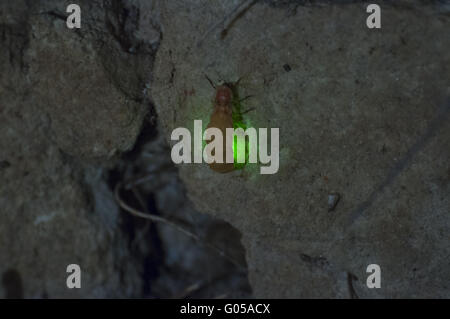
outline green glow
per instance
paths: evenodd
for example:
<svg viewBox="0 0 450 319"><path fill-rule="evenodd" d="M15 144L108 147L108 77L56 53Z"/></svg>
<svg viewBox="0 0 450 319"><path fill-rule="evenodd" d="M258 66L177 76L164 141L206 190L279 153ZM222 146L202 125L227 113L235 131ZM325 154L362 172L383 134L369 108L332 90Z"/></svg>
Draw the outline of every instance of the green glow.
<svg viewBox="0 0 450 319"><path fill-rule="evenodd" d="M249 155L249 150L250 144L248 138L249 137L245 137L245 145L238 145L238 138L234 135L233 144L234 166L235 169L240 169L244 168L247 163L248 165ZM243 118L241 107L241 103L239 97L237 93L236 88L234 88L234 99L232 103L232 111L233 127L234 129L241 128L245 131L249 127L246 122ZM238 158L242 159L243 158L246 160L242 163L238 163Z"/></svg>
<svg viewBox="0 0 450 319"><path fill-rule="evenodd" d="M248 136L247 138L246 136L244 141L241 140L241 145L238 145L238 140L237 136L234 136L233 145L233 149L234 165L235 169L241 169L248 163L249 155L249 145ZM247 128L246 124L242 122L233 122L234 129L241 128L245 131ZM244 159L243 163L239 163L237 159Z"/></svg>
<svg viewBox="0 0 450 319"><path fill-rule="evenodd" d="M250 145L249 140L247 136L245 138L245 145L238 145L238 138L234 135L232 149L233 149L234 169L242 169L249 163ZM235 85L228 83L233 92L232 111L233 129L241 128L245 131L247 128L251 127L245 119L244 121L243 114L241 108L241 102ZM238 158L243 158L246 160L242 163L238 163ZM206 145L206 141L202 140L203 142L203 150ZM204 126L203 131L204 132L206 128ZM224 140L225 143L225 136L223 136Z"/></svg>

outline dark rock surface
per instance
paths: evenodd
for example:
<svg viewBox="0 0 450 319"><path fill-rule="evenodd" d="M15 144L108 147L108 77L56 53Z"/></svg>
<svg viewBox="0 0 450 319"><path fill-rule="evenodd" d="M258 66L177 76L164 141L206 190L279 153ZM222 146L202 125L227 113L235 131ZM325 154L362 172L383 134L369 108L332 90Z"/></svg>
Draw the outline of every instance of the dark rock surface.
<svg viewBox="0 0 450 319"><path fill-rule="evenodd" d="M70 31L66 26L65 5L59 1L2 1L0 5L0 47L0 70L0 174L2 181L0 188L0 297L27 298L165 297L188 296L213 297L220 295L248 296L250 291L245 270L237 269L226 260L198 243L159 225L153 225L120 211L112 191L118 183L161 162L167 164L168 154L164 139L159 138L154 113L147 94L151 79L154 55L161 39L156 4L142 1L77 1L82 9L82 29ZM182 222L188 213L193 226L204 232L205 240L216 242L228 233L234 237L226 251L245 264L239 233L227 224L196 212L185 198L185 192L172 165L166 165L154 174L144 196L157 214L175 216ZM79 264L82 271L82 288L70 290L66 287L66 266L73 263ZM137 198L130 197L131 204L137 206Z"/></svg>
<svg viewBox="0 0 450 319"><path fill-rule="evenodd" d="M241 96L252 95L245 103L250 108L256 108L246 117L253 127L280 127L280 171L274 175L259 175L259 171L251 167L225 175L216 174L205 165L182 165L179 173L196 208L227 221L241 231L249 265L250 280L256 297L321 297L334 298L449 297L450 259L449 176L450 114L450 39L444 30L450 29L450 20L445 3L433 1L382 2L382 29L373 31L366 27L366 2L347 1L342 5L325 1L310 5L305 1L248 1L236 10L236 2L200 1L193 6L182 1L167 1L160 12L164 33L155 63L152 96L168 140L175 127L192 127L194 119L208 120L211 113L213 92L204 74L216 81L232 82L243 76L240 85ZM366 266L379 263L382 271L382 289L366 288ZM328 208L329 193L340 193L339 205L330 212Z"/></svg>
<svg viewBox="0 0 450 319"><path fill-rule="evenodd" d="M335 298L450 297L449 193L450 105L450 20L449 1L382 1L382 30L367 30L365 1L180 1L110 0L77 2L82 9L82 29L69 31L65 24L65 5L60 1L17 1L0 1L0 272L0 297L16 298L177 297L322 297ZM204 75L216 81L235 81L242 77L239 87L242 96L252 95L243 103L254 110L245 116L253 127L280 127L280 171L274 175L260 175L256 165L223 176L210 170L206 164L174 167L170 159L170 132L178 126L192 127L193 119L209 120L214 92ZM121 210L113 193L118 184L128 186L120 192L122 199L135 208L176 222L200 237L196 242L173 228L134 217ZM66 288L66 265L77 262L82 268L82 289ZM382 270L382 289L366 289L366 265L378 263ZM339 194L339 199L330 210L329 195ZM220 249L222 257L207 244Z"/></svg>

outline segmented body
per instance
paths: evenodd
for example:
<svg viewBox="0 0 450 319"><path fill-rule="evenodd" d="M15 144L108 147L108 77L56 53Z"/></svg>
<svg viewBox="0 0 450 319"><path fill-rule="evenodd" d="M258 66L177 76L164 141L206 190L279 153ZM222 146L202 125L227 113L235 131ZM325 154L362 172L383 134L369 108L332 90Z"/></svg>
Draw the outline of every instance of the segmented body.
<svg viewBox="0 0 450 319"><path fill-rule="evenodd" d="M215 99L214 104L214 110L210 118L210 121L207 128L218 128L222 132L223 142L223 163L218 163L214 162L209 164L210 168L217 172L222 173L226 173L234 170L234 163L226 163L226 152L233 152L232 145L227 145L226 140L226 128L233 128L232 107L233 94L231 89L227 85L223 85L218 87L217 86ZM206 142L210 143L211 141Z"/></svg>

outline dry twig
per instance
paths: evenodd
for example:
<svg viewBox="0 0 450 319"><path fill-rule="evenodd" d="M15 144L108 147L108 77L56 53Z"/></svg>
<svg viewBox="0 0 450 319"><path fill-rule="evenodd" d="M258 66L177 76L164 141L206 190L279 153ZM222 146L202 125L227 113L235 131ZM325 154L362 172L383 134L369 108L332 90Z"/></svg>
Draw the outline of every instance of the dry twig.
<svg viewBox="0 0 450 319"><path fill-rule="evenodd" d="M179 225L164 218L150 213L145 213L133 208L126 203L120 196L120 191L122 184L118 183L115 188L114 193L115 198L120 207L126 211L134 216L146 219L154 222L159 223L165 224L173 228L189 237L193 239L197 242L202 244L214 251L222 257L226 259L233 264L239 269L246 272L246 268L244 267L238 262L231 257L227 255L224 251L217 247L211 244L201 240L199 236L180 226Z"/></svg>

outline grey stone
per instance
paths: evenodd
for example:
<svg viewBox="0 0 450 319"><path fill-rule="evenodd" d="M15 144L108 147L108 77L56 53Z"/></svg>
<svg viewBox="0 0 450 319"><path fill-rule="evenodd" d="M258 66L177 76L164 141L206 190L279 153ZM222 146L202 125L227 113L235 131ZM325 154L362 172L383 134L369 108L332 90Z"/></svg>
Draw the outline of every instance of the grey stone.
<svg viewBox="0 0 450 319"><path fill-rule="evenodd" d="M382 30L369 30L366 26L365 4L357 2L343 5L297 6L295 10L265 2L248 2L243 13L233 12L238 2L199 1L194 4L183 1L165 1L161 10L161 21L164 35L155 63L152 95L167 141L173 128L180 127L192 128L194 119L202 119L206 126L212 110L213 92L204 74L216 81L234 81L243 76L239 88L242 96L253 95L244 104L257 109L247 114L245 119L254 127L280 127L280 171L274 175L260 175L257 167L249 165L243 170L224 175L215 173L205 165L180 165L179 169L190 198L199 210L225 220L241 231L247 254L250 279L256 297L398 298L405 297L450 297L449 238L449 170L450 128L449 124L450 40L446 31L450 26L449 16L439 8L438 2L402 2L397 5L382 4ZM366 267L373 263L380 264L382 272L382 289L366 288ZM333 215L328 214L326 197L331 191L337 191L343 196ZM284 70L286 63L291 67L290 73Z"/></svg>
<svg viewBox="0 0 450 319"><path fill-rule="evenodd" d="M2 20L0 31L1 50L0 55L0 147L1 151L0 220L0 296L14 298L133 297L141 296L142 276L142 263L129 252L127 235L120 231L119 212L110 190L105 184L105 170L113 164L112 154L132 149L149 105L144 102L144 82L139 79L129 80L144 70L151 70L151 54L135 70L120 63L123 51L103 25L104 21L86 19L83 31L70 33L58 13L66 11L59 1L23 2L2 3L0 13ZM82 288L70 290L66 286L66 266L73 263L80 264L82 271ZM109 55L118 61L115 68L127 74L118 85L103 63L102 45L110 46ZM93 5L91 16L104 17L103 9ZM104 30L100 36L106 43L101 43L95 36L95 27ZM127 89L130 85L139 94ZM102 158L103 164L92 160Z"/></svg>
<svg viewBox="0 0 450 319"><path fill-rule="evenodd" d="M165 139L157 133L155 115L148 96L155 52L161 39L157 1L77 1L82 11L81 30L68 30L65 25L65 3L54 1L21 1L0 3L0 117L0 233L0 298L41 298L220 297L249 297L250 293L244 255L239 232L228 224L197 212L185 197L185 190L171 161ZM120 209L112 191L119 183L139 177L142 172L147 182L135 186L153 212L192 228L202 240L194 242L178 231L134 217ZM81 266L81 289L68 289L66 267L73 262ZM241 267L235 267L221 255L207 247L204 242L219 248L228 257L239 261ZM125 192L128 204L143 210L142 203Z"/></svg>
<svg viewBox="0 0 450 319"><path fill-rule="evenodd" d="M365 26L365 1L193 1L78 1L82 9L82 30L65 29L65 6L54 0L0 2L0 17L0 93L0 296L9 298L138 297L251 297L247 281L246 262L254 297L358 298L450 297L449 193L450 105L450 57L448 1L398 1L393 5L382 1L382 30L368 30ZM173 127L192 127L194 119L209 120L214 92L204 75L218 82L240 80L239 89L245 108L255 109L244 116L253 127L281 127L280 171L274 175L260 175L258 165L248 165L242 170L223 175L211 171L206 164L172 167L167 146ZM139 176L147 181L136 186L159 214L192 229L204 242L195 242L169 227L150 224L125 214L118 206L111 190L118 182L132 180ZM82 289L66 289L66 265L77 262L82 268ZM382 289L366 288L366 266L373 263L381 265ZM212 243L241 266L236 268L203 243ZM338 192L342 197L332 213L328 212L327 195ZM157 121L150 106L154 101L159 125L156 136L144 132ZM246 256L240 244L241 235Z"/></svg>

